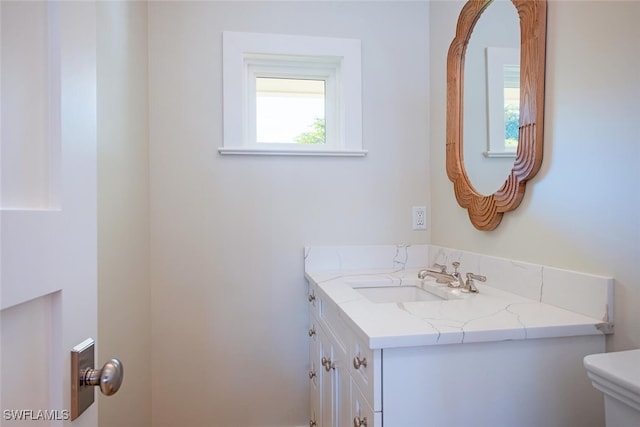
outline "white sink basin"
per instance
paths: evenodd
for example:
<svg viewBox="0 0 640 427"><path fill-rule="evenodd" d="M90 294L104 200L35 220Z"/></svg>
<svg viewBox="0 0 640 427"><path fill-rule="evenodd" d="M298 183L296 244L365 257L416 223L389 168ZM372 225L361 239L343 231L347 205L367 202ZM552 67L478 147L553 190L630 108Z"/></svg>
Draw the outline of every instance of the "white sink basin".
<svg viewBox="0 0 640 427"><path fill-rule="evenodd" d="M441 301L445 299L416 286L377 286L375 287L353 287L353 289L374 303L416 302L417 301Z"/></svg>

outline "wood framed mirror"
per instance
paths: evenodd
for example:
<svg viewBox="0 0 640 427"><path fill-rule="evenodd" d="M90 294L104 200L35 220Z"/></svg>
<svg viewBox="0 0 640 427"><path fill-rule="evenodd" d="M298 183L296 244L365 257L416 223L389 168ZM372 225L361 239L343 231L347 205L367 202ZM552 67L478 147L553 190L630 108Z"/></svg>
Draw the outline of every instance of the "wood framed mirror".
<svg viewBox="0 0 640 427"><path fill-rule="evenodd" d="M492 4L494 0L469 0L464 6L458 19L455 36L450 46L447 61L447 105L446 168L448 177L453 183L456 198L460 206L468 210L469 219L477 229L487 231L495 229L501 221L504 213L516 209L521 202L525 192L526 183L539 171L543 156L543 138L546 31L547 0L511 0L517 11L520 23L520 98L518 143L513 167L500 188L492 194L482 194L475 189L465 169L463 149L464 68L466 51L474 28L482 13Z"/></svg>

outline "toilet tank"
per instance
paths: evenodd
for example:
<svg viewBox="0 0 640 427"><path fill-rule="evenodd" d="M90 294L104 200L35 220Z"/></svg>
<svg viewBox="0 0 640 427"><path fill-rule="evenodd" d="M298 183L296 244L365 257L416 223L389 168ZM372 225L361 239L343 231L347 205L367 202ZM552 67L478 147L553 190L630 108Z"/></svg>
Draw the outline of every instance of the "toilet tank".
<svg viewBox="0 0 640 427"><path fill-rule="evenodd" d="M605 417L607 427L621 427L640 426L640 349L634 350L588 355L584 359L584 365L586 369L594 387L604 393Z"/></svg>

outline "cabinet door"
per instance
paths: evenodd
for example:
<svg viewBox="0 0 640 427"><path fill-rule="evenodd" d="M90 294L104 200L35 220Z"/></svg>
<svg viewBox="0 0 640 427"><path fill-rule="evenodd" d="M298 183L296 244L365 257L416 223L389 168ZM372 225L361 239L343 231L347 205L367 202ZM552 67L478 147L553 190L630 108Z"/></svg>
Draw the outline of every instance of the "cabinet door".
<svg viewBox="0 0 640 427"><path fill-rule="evenodd" d="M374 411L382 411L382 385L381 381L382 375L382 355L381 350L371 350L364 341L353 335L349 342L349 351L350 369L353 381L359 388L368 402L372 405Z"/></svg>
<svg viewBox="0 0 640 427"><path fill-rule="evenodd" d="M310 286L309 295L311 328L309 332L310 340L309 346L310 362L310 421L311 425L327 427L340 427L352 425L351 406L351 390L350 359L347 355L346 342L346 327L336 315L334 309L324 313L321 297L316 293L314 288Z"/></svg>
<svg viewBox="0 0 640 427"><path fill-rule="evenodd" d="M352 426L351 405L351 378L346 361L346 357L340 357L339 352L334 350L334 357L336 357L334 372L334 380L336 384L336 392L337 412L336 416L338 421L337 426Z"/></svg>
<svg viewBox="0 0 640 427"><path fill-rule="evenodd" d="M322 405L321 381L322 377L321 353L318 335L318 330L317 321L311 315L311 326L309 330L309 377L310 383L309 387L310 391L310 421L309 425L313 427L318 427L322 426L322 415L321 411Z"/></svg>
<svg viewBox="0 0 640 427"><path fill-rule="evenodd" d="M374 411L365 397L359 388L354 382L351 389L351 416L352 421L349 425L364 427L377 427L382 426L382 412L374 412Z"/></svg>
<svg viewBox="0 0 640 427"><path fill-rule="evenodd" d="M321 418L323 427L337 427L337 403L335 399L336 394L333 378L334 374L333 363L333 353L331 344L328 337L325 333L320 333L318 337L320 360L320 365L319 369L321 373L319 376L320 385L319 389L321 405Z"/></svg>
<svg viewBox="0 0 640 427"><path fill-rule="evenodd" d="M321 415L323 427L333 427L350 426L352 422L351 413L351 379L349 374L346 356L346 352L338 345L325 332L318 335L318 341L321 349L320 368L322 373L320 376L320 396L322 411Z"/></svg>

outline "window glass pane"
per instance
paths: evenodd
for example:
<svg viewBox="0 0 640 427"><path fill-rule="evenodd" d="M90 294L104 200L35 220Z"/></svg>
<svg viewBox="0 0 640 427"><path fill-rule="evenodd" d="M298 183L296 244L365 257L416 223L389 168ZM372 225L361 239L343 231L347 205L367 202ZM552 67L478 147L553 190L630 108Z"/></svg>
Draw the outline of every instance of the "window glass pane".
<svg viewBox="0 0 640 427"><path fill-rule="evenodd" d="M520 86L519 79L520 73L520 69L519 65L504 65L504 104L505 144L505 150L516 150L518 144L519 124Z"/></svg>
<svg viewBox="0 0 640 427"><path fill-rule="evenodd" d="M256 77L256 139L258 143L290 143L313 144L325 144L325 80L319 80L282 78Z"/></svg>

